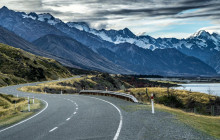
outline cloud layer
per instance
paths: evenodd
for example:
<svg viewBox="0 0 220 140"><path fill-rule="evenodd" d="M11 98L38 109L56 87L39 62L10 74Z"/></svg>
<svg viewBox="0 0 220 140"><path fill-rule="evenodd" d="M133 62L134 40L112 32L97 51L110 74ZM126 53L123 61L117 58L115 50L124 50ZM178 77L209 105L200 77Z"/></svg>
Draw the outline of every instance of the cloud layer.
<svg viewBox="0 0 220 140"><path fill-rule="evenodd" d="M6 6L14 10L23 11L27 12L50 13L55 16L65 21L84 21L90 23L93 27L100 28L113 28L118 29L123 27L128 26L132 29L134 29L136 33L143 31L143 32L150 32L146 29L146 25L160 25L161 20L163 24L160 28L167 27L171 24L188 24L185 22L189 19L195 18L202 21L202 19L209 20L213 23L216 28L220 23L219 19L220 17L220 0L107 0L65 0L0 0L0 6Z"/></svg>

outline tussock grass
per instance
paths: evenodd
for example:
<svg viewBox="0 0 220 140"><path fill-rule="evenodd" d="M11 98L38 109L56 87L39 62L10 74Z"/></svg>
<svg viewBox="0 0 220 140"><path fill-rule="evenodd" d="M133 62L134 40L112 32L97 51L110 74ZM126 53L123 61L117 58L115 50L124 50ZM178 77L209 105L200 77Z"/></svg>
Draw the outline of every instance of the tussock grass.
<svg viewBox="0 0 220 140"><path fill-rule="evenodd" d="M173 108L169 107L159 104L155 104L155 110L163 111L171 113L176 116L177 119L182 122L198 130L206 133L216 138L220 139L220 116L215 116L201 115L193 113L186 112L180 109ZM196 101L205 104L209 102L209 99L213 99L216 97L203 93L195 92L191 92L183 90L178 90L170 89L169 92L176 96L184 102L185 104L188 98L192 98ZM146 104L150 104L146 94L146 88L132 88L128 90L133 93L137 98L140 102L142 102ZM156 96L156 97L160 97L166 95L167 95L167 88L153 87L148 87L148 93L149 97L153 92ZM149 110L151 106L149 105L142 105L140 108L140 104L136 106L132 107L126 107L125 110L128 111L133 111L147 109ZM125 91L121 91L119 92L123 92Z"/></svg>
<svg viewBox="0 0 220 140"><path fill-rule="evenodd" d="M204 93L194 92L192 92L184 90L179 90L170 88L169 91L170 96L171 94L176 96L183 101L184 105L186 103L187 99L191 98L192 99L195 101L206 104L207 103L208 103L210 99L215 99L215 97ZM167 88L155 87L147 87L148 94L149 96L153 93L154 93L156 97L160 97L166 95L168 95L167 90ZM132 88L128 90L133 93L136 96L142 95L143 98L146 97L146 88ZM119 92L123 92L125 91L121 91Z"/></svg>
<svg viewBox="0 0 220 140"><path fill-rule="evenodd" d="M39 100L35 99L35 104L32 103L33 101L31 100L31 110L32 111L28 112L28 107L27 109L28 103L27 99L23 98L19 98L9 95L0 94L0 127L7 126L5 125L10 125L19 121L32 115L38 110L43 107L43 105ZM16 101L16 105L15 103Z"/></svg>
<svg viewBox="0 0 220 140"><path fill-rule="evenodd" d="M76 78L69 80L64 81L60 81L45 83L39 84L35 86L28 86L17 89L24 92L32 92L32 91L36 93L49 93L47 89L52 89L57 91L72 90L76 90L76 88L71 86L62 86L62 83L65 83L67 85L72 85L76 82L80 82L80 81L85 79L85 77L79 77L81 78Z"/></svg>
<svg viewBox="0 0 220 140"><path fill-rule="evenodd" d="M37 81L52 80L57 79L60 77L66 78L67 77L71 77L72 75L68 69L57 62L55 60L43 57L37 56L19 49L3 44L0 43L0 86L4 86L22 83L32 82Z"/></svg>

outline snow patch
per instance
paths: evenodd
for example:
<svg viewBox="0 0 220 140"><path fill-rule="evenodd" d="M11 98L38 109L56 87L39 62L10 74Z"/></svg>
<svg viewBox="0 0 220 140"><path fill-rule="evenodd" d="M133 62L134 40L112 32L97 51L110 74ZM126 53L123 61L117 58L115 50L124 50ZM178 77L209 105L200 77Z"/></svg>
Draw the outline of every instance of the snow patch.
<svg viewBox="0 0 220 140"><path fill-rule="evenodd" d="M32 15L27 15L23 14L23 16L22 14L23 18L29 18L35 20L36 20L36 17L30 16Z"/></svg>
<svg viewBox="0 0 220 140"><path fill-rule="evenodd" d="M91 33L99 37L104 40L109 42L113 42L114 43L110 37L106 35L102 30L102 32L98 32L95 30L90 30L89 33Z"/></svg>

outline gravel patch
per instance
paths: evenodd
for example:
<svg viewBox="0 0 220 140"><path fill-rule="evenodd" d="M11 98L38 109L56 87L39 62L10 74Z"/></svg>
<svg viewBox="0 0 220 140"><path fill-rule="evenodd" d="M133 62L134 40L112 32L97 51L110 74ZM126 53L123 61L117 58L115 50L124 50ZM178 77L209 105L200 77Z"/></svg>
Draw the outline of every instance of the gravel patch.
<svg viewBox="0 0 220 140"><path fill-rule="evenodd" d="M155 110L155 114L151 113L150 105L147 107L140 104L137 104L111 97L101 96L92 96L95 97L101 98L103 99L111 102L118 106L121 110L123 115L123 123L121 132L119 138L119 140L215 140L214 138L189 126L177 120L174 115L173 115L169 113Z"/></svg>

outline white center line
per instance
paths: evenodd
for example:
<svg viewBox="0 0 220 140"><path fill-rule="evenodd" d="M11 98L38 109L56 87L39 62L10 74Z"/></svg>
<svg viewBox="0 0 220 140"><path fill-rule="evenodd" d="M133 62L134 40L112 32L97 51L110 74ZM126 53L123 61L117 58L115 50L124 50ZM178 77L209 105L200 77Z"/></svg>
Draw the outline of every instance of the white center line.
<svg viewBox="0 0 220 140"><path fill-rule="evenodd" d="M75 112L72 114L76 114L76 112Z"/></svg>
<svg viewBox="0 0 220 140"><path fill-rule="evenodd" d="M75 109L78 110L78 108Z"/></svg>
<svg viewBox="0 0 220 140"><path fill-rule="evenodd" d="M66 121L70 120L70 118L67 118Z"/></svg>
<svg viewBox="0 0 220 140"><path fill-rule="evenodd" d="M51 132L57 129L59 127L55 127L48 132Z"/></svg>

